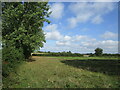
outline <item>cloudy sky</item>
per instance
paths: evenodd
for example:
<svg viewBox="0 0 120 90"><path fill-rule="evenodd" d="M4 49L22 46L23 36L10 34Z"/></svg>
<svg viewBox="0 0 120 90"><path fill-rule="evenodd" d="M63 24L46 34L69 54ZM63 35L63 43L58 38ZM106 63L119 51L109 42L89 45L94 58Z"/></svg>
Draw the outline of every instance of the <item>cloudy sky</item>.
<svg viewBox="0 0 120 90"><path fill-rule="evenodd" d="M117 3L109 2L90 2L92 3L84 2L49 2L50 7L51 7L50 11L52 11L52 15L51 13L49 20L51 21L51 24L47 24L46 22L43 28L45 35L46 39L46 43L45 43L43 48L40 48L41 51L50 51L54 52L69 51L80 53L94 53L95 48L99 47L103 49L104 51L104 53L117 53L118 51L118 10Z"/></svg>

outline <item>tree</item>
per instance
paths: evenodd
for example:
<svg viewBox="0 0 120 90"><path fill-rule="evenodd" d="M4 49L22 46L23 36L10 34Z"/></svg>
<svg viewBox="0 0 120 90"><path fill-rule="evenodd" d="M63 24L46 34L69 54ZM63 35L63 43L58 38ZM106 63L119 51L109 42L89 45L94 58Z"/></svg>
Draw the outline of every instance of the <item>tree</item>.
<svg viewBox="0 0 120 90"><path fill-rule="evenodd" d="M95 55L97 56L101 56L103 52L103 49L99 48L96 48L95 51Z"/></svg>
<svg viewBox="0 0 120 90"><path fill-rule="evenodd" d="M48 2L24 2L24 4L20 2L3 2L2 5L2 32L3 44L3 48L6 47L10 48L8 47L14 46L16 48L21 48L23 49L23 53L26 59L29 58L29 57L34 50L40 47L43 47L43 43L47 41L45 41L45 36L43 31L42 28L44 24L44 22L46 22L50 23L51 22L47 19L45 18L49 17L50 12L48 12L49 8Z"/></svg>
<svg viewBox="0 0 120 90"><path fill-rule="evenodd" d="M48 53L51 53L49 50Z"/></svg>

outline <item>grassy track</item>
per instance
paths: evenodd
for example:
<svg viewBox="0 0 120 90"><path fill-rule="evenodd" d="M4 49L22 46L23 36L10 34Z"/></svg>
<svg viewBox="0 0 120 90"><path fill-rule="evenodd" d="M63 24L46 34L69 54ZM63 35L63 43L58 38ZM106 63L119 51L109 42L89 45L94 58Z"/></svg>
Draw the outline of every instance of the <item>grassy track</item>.
<svg viewBox="0 0 120 90"><path fill-rule="evenodd" d="M117 59L114 58L114 60L107 58L102 58L94 57L89 58L73 57L45 57L33 56L31 61L27 62L26 62L19 67L17 71L17 75L11 73L10 78L12 78L13 81L10 85L9 83L9 87L16 88L116 88L120 87L119 78L120 77L116 74L119 74L117 70L118 67L116 67L117 65L120 66L117 60Z"/></svg>

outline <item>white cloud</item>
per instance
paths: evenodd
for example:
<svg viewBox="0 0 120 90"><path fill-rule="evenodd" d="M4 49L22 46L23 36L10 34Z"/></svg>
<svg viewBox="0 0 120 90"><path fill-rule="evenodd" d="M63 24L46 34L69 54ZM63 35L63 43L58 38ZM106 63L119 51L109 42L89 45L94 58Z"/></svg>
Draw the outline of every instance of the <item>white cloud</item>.
<svg viewBox="0 0 120 90"><path fill-rule="evenodd" d="M67 35L65 37L64 35L64 40L67 41L71 40L71 37Z"/></svg>
<svg viewBox="0 0 120 90"><path fill-rule="evenodd" d="M78 22L75 17L71 17L73 18L68 18L69 27L72 28L76 27Z"/></svg>
<svg viewBox="0 0 120 90"><path fill-rule="evenodd" d="M105 41L100 41L90 42L86 41L77 43L78 42L75 43L74 41L74 43L70 41L58 41L56 42L56 46L51 46L51 44L47 44L40 50L51 51L57 51L55 52L64 51L69 51L83 53L94 53L94 50L98 47L102 48L104 53L118 53L118 41L108 40L103 40Z"/></svg>
<svg viewBox="0 0 120 90"><path fill-rule="evenodd" d="M89 38L87 36L83 35L75 35L77 36L73 36L73 40L71 40L76 42L77 41L87 40Z"/></svg>
<svg viewBox="0 0 120 90"><path fill-rule="evenodd" d="M67 41L71 39L71 37L67 35L65 35L65 36L60 33L58 29L58 25L56 24L52 24L50 25L46 25L48 26L44 27L45 32L45 36L47 40L63 40Z"/></svg>
<svg viewBox="0 0 120 90"><path fill-rule="evenodd" d="M51 5L51 9L48 11L52 11L51 15L49 15L53 18L58 19L62 18L64 10L64 4L62 3L54 3Z"/></svg>
<svg viewBox="0 0 120 90"><path fill-rule="evenodd" d="M90 52L94 53L95 48L99 47L103 49L105 54L107 52L113 53L117 53L118 51L118 41L110 40L101 40L101 41L94 39L96 38L91 38L90 36L84 35L75 35L71 36L67 35L63 35L59 32L58 27L58 25L56 24L53 24L49 25L44 28L46 35L45 35L47 40L55 40L54 43L55 43L53 47L51 44L47 44L40 50L56 51L70 51L75 52L86 53ZM109 39L117 36L115 35L117 34L107 31L102 35L103 38L107 38Z"/></svg>
<svg viewBox="0 0 120 90"><path fill-rule="evenodd" d="M86 52L86 53L90 52L94 53L94 50L98 47L102 48L104 51L104 53L109 53L107 52L113 53L117 53L118 51L118 41L110 40L97 41L95 38L93 38L83 35L78 35L70 37L70 39L66 40L63 38L63 40L56 41L56 47L63 46L61 47L59 48L64 51L63 47L65 48L66 46L67 50L69 50L73 52Z"/></svg>
<svg viewBox="0 0 120 90"><path fill-rule="evenodd" d="M65 36L61 39L57 41L56 40L56 45L59 46L77 46L81 43L79 42L85 41L90 42L88 41L92 42L96 41L96 39L83 35L67 36L69 35Z"/></svg>
<svg viewBox="0 0 120 90"><path fill-rule="evenodd" d="M48 31L56 31L58 26L56 25L58 24L50 24L52 25L47 25L47 26L43 28L43 30Z"/></svg>
<svg viewBox="0 0 120 90"><path fill-rule="evenodd" d="M117 46L118 42L118 41L109 40L106 40L102 41L95 41L94 43L92 42L87 42L85 41L81 43L82 45L90 48L98 47L107 48L115 48Z"/></svg>
<svg viewBox="0 0 120 90"><path fill-rule="evenodd" d="M105 39L110 39L117 38L119 36L117 34L109 31L107 31L102 35L100 36Z"/></svg>
<svg viewBox="0 0 120 90"><path fill-rule="evenodd" d="M105 47L107 48L113 48L113 45L115 48L118 43L118 41L109 40L105 40L101 42L98 42ZM108 47L108 46L109 46L110 47Z"/></svg>
<svg viewBox="0 0 120 90"><path fill-rule="evenodd" d="M100 41L90 42L86 41L84 42L80 42L80 43L76 45L73 43L71 43L72 48L71 46L70 49L70 50L74 50L74 49L78 52L94 52L95 48L99 47L103 49L105 54L105 52L117 53L118 51L118 41L108 40L104 40L106 41ZM81 51L81 49L82 49L82 50Z"/></svg>
<svg viewBox="0 0 120 90"><path fill-rule="evenodd" d="M101 24L99 23L103 22L103 19L99 16L97 16L93 18L92 23L97 24Z"/></svg>
<svg viewBox="0 0 120 90"><path fill-rule="evenodd" d="M72 44L68 41L56 41L56 45L59 46L70 46Z"/></svg>
<svg viewBox="0 0 120 90"><path fill-rule="evenodd" d="M52 24L50 25L46 25L48 26L44 27L45 32L45 36L47 40L59 40L63 38L63 37L59 31L58 29L58 25L56 24Z"/></svg>
<svg viewBox="0 0 120 90"><path fill-rule="evenodd" d="M61 36L60 32L56 31L51 31L53 32L48 32L44 33L47 34L45 36L47 40L60 40L62 38L62 34Z"/></svg>
<svg viewBox="0 0 120 90"><path fill-rule="evenodd" d="M73 3L70 5L69 6L69 10L73 12L74 16L75 17L68 18L69 26L71 26L71 28L72 28L76 27L78 23L84 23L90 21L90 22L95 24L99 24L104 21L103 16L104 15L110 12L114 9L114 4L112 3L108 3L102 2L100 3L96 2L92 3L84 2L80 3L82 2L76 2L78 3Z"/></svg>

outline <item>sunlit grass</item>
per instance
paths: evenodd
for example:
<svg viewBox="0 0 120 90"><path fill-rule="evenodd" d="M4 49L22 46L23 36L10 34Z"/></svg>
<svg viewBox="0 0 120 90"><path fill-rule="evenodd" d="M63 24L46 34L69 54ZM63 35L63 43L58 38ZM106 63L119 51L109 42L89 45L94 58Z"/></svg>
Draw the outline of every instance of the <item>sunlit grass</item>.
<svg viewBox="0 0 120 90"><path fill-rule="evenodd" d="M9 86L9 87L16 88L115 88L120 86L118 78L119 78L119 76L115 74L111 75L110 74L102 73L98 68L98 71L91 70L90 68L95 69L92 67L84 66L89 63L86 61L82 63L81 60L92 59L100 59L104 61L105 58L93 57L42 57L34 56L32 57L33 61L29 62L26 62L20 66L17 70L17 75L13 74L10 75L13 81L14 82L9 82L9 80L5 80L10 83ZM112 58L116 61L118 59ZM80 60L80 62L76 61L79 60ZM111 69L112 67L111 68L109 67L108 69ZM90 64L93 65L93 63ZM108 61L108 58L107 59Z"/></svg>

